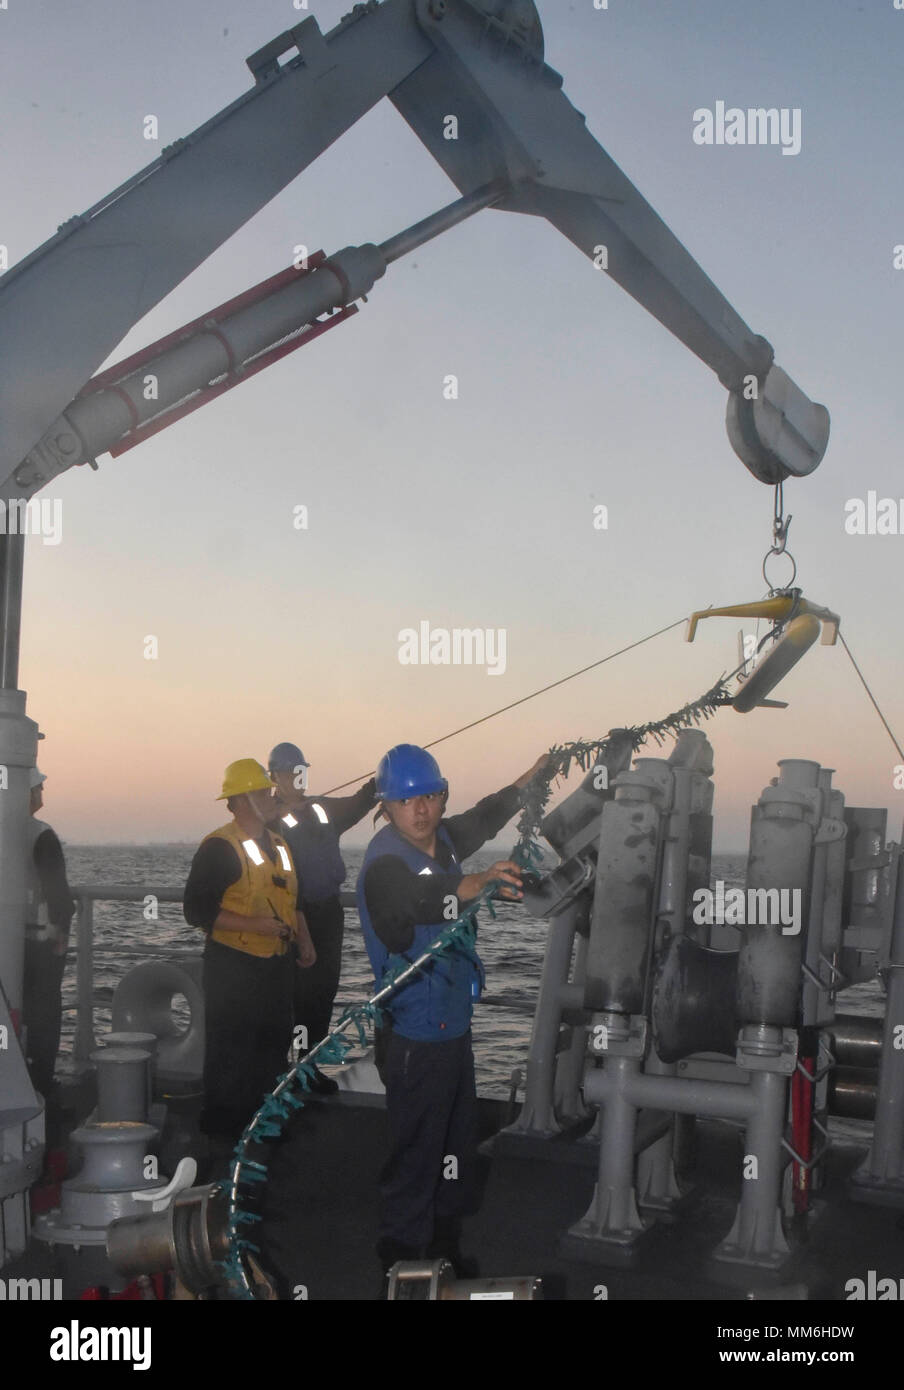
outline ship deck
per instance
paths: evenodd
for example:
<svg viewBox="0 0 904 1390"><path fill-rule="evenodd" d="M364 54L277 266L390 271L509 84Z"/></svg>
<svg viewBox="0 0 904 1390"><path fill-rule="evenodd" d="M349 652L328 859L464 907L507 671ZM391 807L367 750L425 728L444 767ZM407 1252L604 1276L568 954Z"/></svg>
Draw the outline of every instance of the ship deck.
<svg viewBox="0 0 904 1390"><path fill-rule="evenodd" d="M505 1142L481 1157L482 1200L479 1212L465 1222L461 1249L479 1262L481 1276L541 1276L544 1299L578 1301L597 1299L683 1301L746 1300L749 1296L785 1299L845 1300L847 1281L876 1270L880 1276L904 1280L904 1219L896 1212L852 1202L845 1183L865 1151L850 1145L834 1146L825 1165L825 1183L814 1199L814 1212L799 1229L788 1232L794 1254L778 1274L743 1271L715 1264L710 1256L732 1224L739 1193L741 1166L741 1132L724 1123L699 1121L679 1179L685 1192L678 1211L653 1223L639 1243L633 1265L626 1267L608 1253L584 1249L578 1259L561 1239L588 1208L594 1191L596 1147L577 1133L547 1141L528 1141L516 1152ZM375 1251L379 1206L378 1181L388 1142L385 1108L378 1097L344 1096L310 1100L272 1156L261 1241L267 1267L277 1275L282 1296L326 1300L374 1300L382 1281ZM503 1108L498 1102L480 1101L484 1137L498 1129Z"/></svg>

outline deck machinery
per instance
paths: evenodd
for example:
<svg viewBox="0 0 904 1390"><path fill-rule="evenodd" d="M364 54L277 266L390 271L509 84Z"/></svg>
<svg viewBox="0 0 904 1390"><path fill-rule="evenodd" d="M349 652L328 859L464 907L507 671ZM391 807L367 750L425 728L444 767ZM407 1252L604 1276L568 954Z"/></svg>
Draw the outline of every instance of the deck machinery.
<svg viewBox="0 0 904 1390"><path fill-rule="evenodd" d="M652 1220L675 1209L681 1198L673 1160L680 1117L707 1116L739 1122L744 1131L741 1192L734 1225L712 1256L726 1270L780 1272L789 1255L781 1207L787 1215L806 1215L826 1152L833 1074L865 1022L835 1013L835 994L846 985L882 976L889 991L884 1025L876 1018L872 1041L880 1052L872 1145L850 1186L855 1199L904 1209L904 865L899 844L885 845L886 811L846 807L829 770L807 760L784 760L752 810L745 888L711 885L713 753L702 730L681 732L669 757L631 760L631 739L617 730L610 739L603 778L594 767L579 788L547 817L542 829L561 862L533 884L524 899L533 914L551 919L520 1118L496 1141L507 1153L534 1152L588 1113L598 1112L592 1136L599 1144L598 1182L589 1211L567 1234L563 1247L572 1256L607 1263L631 1260Z"/></svg>

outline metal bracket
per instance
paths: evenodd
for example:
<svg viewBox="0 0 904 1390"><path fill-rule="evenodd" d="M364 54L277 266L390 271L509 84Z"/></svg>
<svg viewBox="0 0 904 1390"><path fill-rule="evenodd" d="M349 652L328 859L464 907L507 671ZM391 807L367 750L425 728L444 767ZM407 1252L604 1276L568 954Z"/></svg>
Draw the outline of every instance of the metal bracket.
<svg viewBox="0 0 904 1390"><path fill-rule="evenodd" d="M825 844L838 842L846 838L847 832L847 825L842 821L830 818L826 818L821 821L814 838L814 844Z"/></svg>
<svg viewBox="0 0 904 1390"><path fill-rule="evenodd" d="M820 953L819 957L819 961L827 967L833 977L830 982L833 988L844 989L850 982L848 977L824 955Z"/></svg>
<svg viewBox="0 0 904 1390"><path fill-rule="evenodd" d="M437 1301L440 1297L440 1292L443 1287L453 1282L455 1277L453 1267L448 1260L441 1258L431 1262L423 1261L399 1261L389 1271L387 1301L399 1300L401 1286L417 1287L419 1291L417 1296L428 1301Z"/></svg>
<svg viewBox="0 0 904 1390"><path fill-rule="evenodd" d="M820 955L819 961L827 965L833 977L826 981L809 966L805 962L801 962L801 974L821 992L834 994L849 982L846 976L832 965L824 956Z"/></svg>
<svg viewBox="0 0 904 1390"><path fill-rule="evenodd" d="M587 1055L597 1059L607 1056L642 1058L646 1055L649 1029L649 1021L642 1015L631 1015L627 1032L613 1030L602 1020L607 1016L597 1014L588 1026L587 1045ZM596 1029L606 1028L606 1033L601 1035L605 1040L605 1046L594 1046Z"/></svg>
<svg viewBox="0 0 904 1390"><path fill-rule="evenodd" d="M297 50L305 67L314 70L325 67L329 59L328 46L315 18L312 16L275 38L247 58L246 63L258 85L280 74L279 58L292 49Z"/></svg>
<svg viewBox="0 0 904 1390"><path fill-rule="evenodd" d="M832 1070L837 1066L836 1059L820 1034L817 1057L817 1068L815 1072L811 1073L804 1068L798 1057L796 1064L796 1069L811 1085L815 1086ZM820 1052L826 1056L826 1063L821 1069L818 1064ZM817 1123L814 1118L813 1124Z"/></svg>
<svg viewBox="0 0 904 1390"><path fill-rule="evenodd" d="M179 1162L169 1184L165 1188L148 1189L134 1191L131 1195L136 1201L151 1203L151 1210L156 1213L165 1210L178 1193L192 1188L197 1174L197 1163L194 1158L184 1157Z"/></svg>
<svg viewBox="0 0 904 1390"><path fill-rule="evenodd" d="M783 1028L781 1043L769 1043L738 1039L736 1063L739 1069L746 1071L770 1071L792 1075L797 1067L798 1035L795 1029Z"/></svg>
<svg viewBox="0 0 904 1390"><path fill-rule="evenodd" d="M819 1131L824 1141L815 1154L808 1160L804 1159L784 1136L781 1141L782 1146L798 1166L808 1171L816 1167L825 1157L831 1147L827 1129L814 1117L812 1121L813 1128Z"/></svg>

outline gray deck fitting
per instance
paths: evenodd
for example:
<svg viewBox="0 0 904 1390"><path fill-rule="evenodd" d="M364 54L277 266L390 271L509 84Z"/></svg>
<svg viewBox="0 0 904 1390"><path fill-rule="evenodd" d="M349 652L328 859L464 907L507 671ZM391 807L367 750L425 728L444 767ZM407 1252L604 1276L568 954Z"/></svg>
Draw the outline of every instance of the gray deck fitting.
<svg viewBox="0 0 904 1390"><path fill-rule="evenodd" d="M851 1176L849 1191L853 1201L904 1210L904 1052L900 1045L900 1032L904 1011L904 854L897 865L894 918L887 970L887 997L873 1139L866 1162Z"/></svg>
<svg viewBox="0 0 904 1390"><path fill-rule="evenodd" d="M630 1238L622 1242L616 1233L606 1237L577 1234L575 1227L558 1239L555 1252L561 1258L596 1265L607 1265L624 1269L632 1268L639 1262L640 1250L639 1242L647 1232L646 1227L643 1231L630 1233Z"/></svg>
<svg viewBox="0 0 904 1390"><path fill-rule="evenodd" d="M568 985L575 932L577 909L573 904L550 922L542 976L533 1026L527 1069L525 1099L518 1119L502 1133L507 1135L547 1140L563 1132L563 1127L556 1118L553 1101L564 993Z"/></svg>
<svg viewBox="0 0 904 1390"><path fill-rule="evenodd" d="M904 1179L883 1179L874 1177L865 1165L850 1176L848 1187L848 1196L855 1203L904 1211Z"/></svg>

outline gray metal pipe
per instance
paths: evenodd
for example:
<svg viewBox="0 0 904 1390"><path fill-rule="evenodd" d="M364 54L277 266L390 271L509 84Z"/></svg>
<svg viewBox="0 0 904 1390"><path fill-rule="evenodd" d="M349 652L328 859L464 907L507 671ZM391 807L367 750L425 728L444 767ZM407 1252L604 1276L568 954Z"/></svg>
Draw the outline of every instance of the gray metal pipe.
<svg viewBox="0 0 904 1390"><path fill-rule="evenodd" d="M831 1017L831 1008L828 1001L829 989L816 987L812 975L822 980L827 975L819 959L823 953L822 935L826 901L826 883L828 868L829 843L813 843L812 850L808 918L803 928L805 935L803 960L811 973L803 977L801 999L801 1022L803 1026L817 1026L827 1023ZM820 769L817 782L823 794L823 805L828 806L831 793L831 771Z"/></svg>
<svg viewBox="0 0 904 1390"><path fill-rule="evenodd" d="M605 1183L608 1225L614 1229L629 1229L636 1209L633 1185L634 1145L637 1105L632 1099L632 1083L643 1079L639 1071L640 1063L638 1058L614 1057L607 1060L605 1074L610 1075L611 1081L605 1101L606 1109L601 1129L599 1164L599 1188Z"/></svg>
<svg viewBox="0 0 904 1390"><path fill-rule="evenodd" d="M655 1075L647 1073L624 1076L622 1098L638 1109L647 1108L730 1119L746 1120L754 1113L757 1102L750 1086L691 1078ZM619 1068L613 1068L613 1063L622 1059L608 1058L604 1069L587 1069L583 1088L585 1099L592 1104L608 1106L618 1087ZM604 1131L609 1127L608 1108Z"/></svg>
<svg viewBox="0 0 904 1390"><path fill-rule="evenodd" d="M93 913L94 899L90 897L79 897L77 909L77 930L76 949L77 971L77 1014L74 1051L75 1061L84 1070L95 1047L93 985L94 964Z"/></svg>
<svg viewBox="0 0 904 1390"><path fill-rule="evenodd" d="M612 1012L629 1015L642 1013L652 925L660 827L656 788L638 772L620 774L615 800L605 806L602 814L585 987L584 1006L593 1012Z"/></svg>
<svg viewBox="0 0 904 1390"><path fill-rule="evenodd" d="M502 200L510 189L507 180L500 179L487 184L392 237L380 245L379 249L387 265L416 249L430 240L472 216L477 212Z"/></svg>
<svg viewBox="0 0 904 1390"><path fill-rule="evenodd" d="M841 948L843 925L843 889L847 855L849 851L848 835L841 839L832 841L827 845L826 870L821 938L822 950L825 957L834 963ZM844 824L845 799L843 794L835 788L830 789L827 802L827 814L832 819ZM831 772L827 768L822 773Z"/></svg>
<svg viewBox="0 0 904 1390"><path fill-rule="evenodd" d="M847 1014L837 1014L827 1030L833 1037L835 1061L841 1066L862 1069L879 1068L882 1052L883 1019Z"/></svg>
<svg viewBox="0 0 904 1390"><path fill-rule="evenodd" d="M794 1026L798 1023L803 926L807 919L814 827L812 820L814 800L812 793L817 791L819 764L802 760L782 760L778 787L766 787L753 813L747 875L747 898L749 903L752 890L767 894L791 894L785 901L798 904L800 913L798 931L793 935L778 923L747 922L743 930L738 962L738 1018L741 1024Z"/></svg>
<svg viewBox="0 0 904 1390"><path fill-rule="evenodd" d="M839 1117L871 1120L875 1119L877 1091L877 1073L872 1070L849 1067L835 1067L829 1075L828 1098L828 1110L830 1114Z"/></svg>
<svg viewBox="0 0 904 1390"><path fill-rule="evenodd" d="M214 381L226 375L322 315L364 296L385 272L385 262L375 246L347 247L309 274L209 327L202 327L184 341L163 351L111 386L74 399L61 421L77 434L82 446L80 457L70 458L70 464L90 460L110 449L136 427L149 421ZM149 397L147 382L153 381L153 392ZM60 421L51 430L59 434Z"/></svg>
<svg viewBox="0 0 904 1390"><path fill-rule="evenodd" d="M23 580L25 536L21 531L9 535L8 531L0 536L0 688L14 690L18 688L18 678Z"/></svg>
<svg viewBox="0 0 904 1390"><path fill-rule="evenodd" d="M686 930L693 891L699 887L708 887L711 852L713 787L708 775L712 772L712 750L704 732L695 729L682 731L668 760L672 778L673 795L670 813L664 821L662 855L657 916L657 946L666 927L673 936Z"/></svg>
<svg viewBox="0 0 904 1390"><path fill-rule="evenodd" d="M781 1228L780 1193L784 1160L781 1139L784 1123L787 1087L787 1077L774 1071L756 1071L751 1074L750 1092L753 1105L745 1134L745 1156L755 1159L756 1166L753 1172L745 1172L740 1201L733 1230L726 1243L729 1251L733 1248L746 1260L778 1262L787 1249Z"/></svg>
<svg viewBox="0 0 904 1390"><path fill-rule="evenodd" d="M503 180L485 186L389 239L381 249L372 244L344 248L308 273L220 319L195 328L187 338L166 347L120 379L75 398L18 467L15 477L25 496L47 481L49 476L93 459L114 447L137 428L163 415L211 384L239 373L259 356L326 314L363 299L386 271L387 264L500 199L509 187Z"/></svg>
<svg viewBox="0 0 904 1390"><path fill-rule="evenodd" d="M554 1113L553 1093L562 1009L561 996L567 988L578 909L577 905L573 904L549 923L546 951L532 1032L526 1072L525 1097L519 1118L510 1129L510 1133L555 1134L561 1130Z"/></svg>

